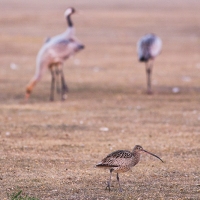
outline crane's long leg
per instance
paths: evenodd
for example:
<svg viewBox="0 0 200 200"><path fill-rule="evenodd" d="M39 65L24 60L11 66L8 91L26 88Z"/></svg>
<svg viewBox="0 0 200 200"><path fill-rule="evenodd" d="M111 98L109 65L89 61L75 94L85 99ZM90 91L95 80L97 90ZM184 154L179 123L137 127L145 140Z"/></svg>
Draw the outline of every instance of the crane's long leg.
<svg viewBox="0 0 200 200"><path fill-rule="evenodd" d="M107 190L108 188L110 193L111 182L111 178L113 170L114 169L110 169L110 177L106 187Z"/></svg>
<svg viewBox="0 0 200 200"><path fill-rule="evenodd" d="M60 71L61 77L61 82L62 86L61 93L61 99L64 100L66 99L66 93L68 92L68 88L66 83L65 80L64 75L62 67Z"/></svg>
<svg viewBox="0 0 200 200"><path fill-rule="evenodd" d="M146 62L146 67L147 81L147 94L152 94L151 85L151 78L153 65L153 61L150 61Z"/></svg>
<svg viewBox="0 0 200 200"><path fill-rule="evenodd" d="M55 75L53 65L50 69L52 77L51 84L51 90L50 97L50 101L53 101L54 100L54 96L55 84Z"/></svg>
<svg viewBox="0 0 200 200"><path fill-rule="evenodd" d="M59 75L60 77L60 71L59 64L56 68L56 90L59 95L61 90L60 89L60 82L59 77L60 79Z"/></svg>
<svg viewBox="0 0 200 200"><path fill-rule="evenodd" d="M122 191L122 189L120 184L118 172L117 174L117 180L119 185L119 189L121 193Z"/></svg>

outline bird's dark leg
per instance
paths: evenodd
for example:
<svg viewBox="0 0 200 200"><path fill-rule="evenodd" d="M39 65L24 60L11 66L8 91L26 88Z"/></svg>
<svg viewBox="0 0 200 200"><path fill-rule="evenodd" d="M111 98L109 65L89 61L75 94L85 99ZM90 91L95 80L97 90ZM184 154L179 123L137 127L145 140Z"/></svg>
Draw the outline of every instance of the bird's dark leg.
<svg viewBox="0 0 200 200"><path fill-rule="evenodd" d="M117 174L117 180L119 185L119 189L121 193L122 191L122 189L120 184L118 172Z"/></svg>
<svg viewBox="0 0 200 200"><path fill-rule="evenodd" d="M60 70L59 65L57 65L56 70L56 89L58 94L60 94L60 80L59 82Z"/></svg>
<svg viewBox="0 0 200 200"><path fill-rule="evenodd" d="M108 188L110 193L111 182L111 179L112 173L114 169L110 169L110 177L106 187L107 190Z"/></svg>
<svg viewBox="0 0 200 200"><path fill-rule="evenodd" d="M55 75L53 66L51 66L50 69L52 77L51 84L51 90L50 97L50 101L53 101L54 100L54 96L55 82Z"/></svg>
<svg viewBox="0 0 200 200"><path fill-rule="evenodd" d="M152 61L147 61L146 63L146 67L147 81L147 92L148 94L152 94L151 85L151 77L152 71L153 61L151 62Z"/></svg>
<svg viewBox="0 0 200 200"><path fill-rule="evenodd" d="M61 99L64 100L66 99L66 93L68 92L68 88L66 83L65 80L64 75L62 67L60 71L61 77L61 82L62 86L61 93Z"/></svg>

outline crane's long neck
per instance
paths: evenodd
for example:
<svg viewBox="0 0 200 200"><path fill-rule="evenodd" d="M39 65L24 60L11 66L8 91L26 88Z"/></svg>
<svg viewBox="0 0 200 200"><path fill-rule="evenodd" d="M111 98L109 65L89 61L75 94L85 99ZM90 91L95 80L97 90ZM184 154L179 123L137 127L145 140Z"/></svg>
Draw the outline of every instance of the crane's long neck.
<svg viewBox="0 0 200 200"><path fill-rule="evenodd" d="M68 25L69 27L73 27L73 23L71 19L71 15L68 15L67 18Z"/></svg>
<svg viewBox="0 0 200 200"><path fill-rule="evenodd" d="M63 34L64 39L65 38L69 38L73 36L75 33L73 24L71 18L71 14L70 14L66 16L67 24L68 22L68 27L64 33Z"/></svg>

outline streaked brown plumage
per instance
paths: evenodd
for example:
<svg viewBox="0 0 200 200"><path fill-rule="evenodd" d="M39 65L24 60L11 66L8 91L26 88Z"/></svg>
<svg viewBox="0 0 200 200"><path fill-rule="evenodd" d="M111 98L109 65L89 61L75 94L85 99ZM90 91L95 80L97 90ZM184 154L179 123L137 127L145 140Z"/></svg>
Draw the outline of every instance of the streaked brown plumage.
<svg viewBox="0 0 200 200"><path fill-rule="evenodd" d="M133 149L132 152L127 150L120 150L113 152L104 158L101 162L96 165L96 167L108 168L110 171L110 178L107 185L106 189L108 188L110 192L111 180L112 171L117 173L117 180L119 185L120 191L122 191L121 186L119 180L119 173L127 172L128 171L140 161L140 153L143 152L147 153L159 159L163 162L163 160L154 154L151 153L143 149L140 145L136 145Z"/></svg>

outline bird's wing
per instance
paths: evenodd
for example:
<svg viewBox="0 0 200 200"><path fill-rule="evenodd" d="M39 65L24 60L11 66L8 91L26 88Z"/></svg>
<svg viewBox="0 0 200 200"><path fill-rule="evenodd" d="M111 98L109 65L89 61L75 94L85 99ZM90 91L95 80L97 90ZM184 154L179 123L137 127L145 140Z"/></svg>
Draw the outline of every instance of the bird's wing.
<svg viewBox="0 0 200 200"><path fill-rule="evenodd" d="M144 36L139 40L137 48L138 50L138 54L139 58L142 57L143 57L147 60L151 58L152 57L154 57L159 54L157 53L159 52L161 47L160 46L159 41L157 41L158 39L158 37L153 34L148 34Z"/></svg>
<svg viewBox="0 0 200 200"><path fill-rule="evenodd" d="M48 49L48 51L47 49L49 55L54 58L60 58L64 57L63 58L68 55L69 57L70 51L69 46L70 40L68 39L61 39L63 40L55 41L57 42L51 44ZM51 43L51 40L50 41Z"/></svg>
<svg viewBox="0 0 200 200"><path fill-rule="evenodd" d="M59 41L54 44L53 44L51 48L57 51L61 51L65 49L66 49L70 42L70 40L68 39L63 39Z"/></svg>
<svg viewBox="0 0 200 200"><path fill-rule="evenodd" d="M122 166L125 162L127 165L127 162L131 162L132 159L131 159L133 155L132 154L130 151L124 150L120 150L116 151L110 154L100 162L97 166L106 166L115 167Z"/></svg>
<svg viewBox="0 0 200 200"><path fill-rule="evenodd" d="M152 41L153 40L149 40L149 38L144 37L140 39L137 46L139 59L141 57L147 58L145 59L149 59L149 55L150 57L149 52L150 54L149 49L150 45Z"/></svg>
<svg viewBox="0 0 200 200"><path fill-rule="evenodd" d="M152 45L151 46L151 53L153 57L157 56L161 51L162 47L162 42L160 38L156 37Z"/></svg>

